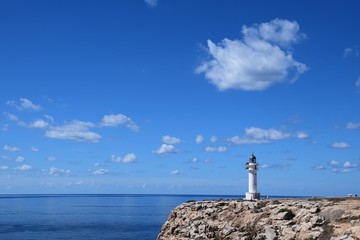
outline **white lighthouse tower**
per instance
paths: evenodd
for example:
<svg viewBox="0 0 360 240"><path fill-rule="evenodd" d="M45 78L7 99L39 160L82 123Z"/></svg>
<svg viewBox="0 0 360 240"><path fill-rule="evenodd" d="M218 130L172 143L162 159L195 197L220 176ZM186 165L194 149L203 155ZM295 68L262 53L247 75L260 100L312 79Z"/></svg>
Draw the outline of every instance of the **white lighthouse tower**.
<svg viewBox="0 0 360 240"><path fill-rule="evenodd" d="M247 193L246 191L246 195L245 199L248 200L260 199L260 194L261 193L257 192L257 175L258 165L256 162L256 158L254 154L253 153L249 159L249 162L246 163L246 170L249 172L248 177L249 175L248 179L249 189Z"/></svg>

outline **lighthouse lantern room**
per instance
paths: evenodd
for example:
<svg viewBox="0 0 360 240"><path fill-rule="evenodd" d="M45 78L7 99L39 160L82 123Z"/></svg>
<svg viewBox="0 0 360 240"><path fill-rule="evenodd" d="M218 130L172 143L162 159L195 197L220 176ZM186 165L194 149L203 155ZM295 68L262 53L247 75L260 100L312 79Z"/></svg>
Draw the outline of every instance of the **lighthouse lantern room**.
<svg viewBox="0 0 360 240"><path fill-rule="evenodd" d="M245 195L245 199L248 200L260 199L260 194L261 193L257 192L257 175L258 165L256 162L256 158L254 154L253 153L249 159L249 162L246 163L246 169L248 172L248 180L249 188Z"/></svg>

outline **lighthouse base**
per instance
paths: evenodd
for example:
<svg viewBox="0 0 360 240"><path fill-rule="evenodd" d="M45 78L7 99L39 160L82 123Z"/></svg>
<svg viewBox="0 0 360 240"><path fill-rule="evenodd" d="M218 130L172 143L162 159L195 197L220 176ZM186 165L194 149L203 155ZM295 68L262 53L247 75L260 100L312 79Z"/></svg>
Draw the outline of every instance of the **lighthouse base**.
<svg viewBox="0 0 360 240"><path fill-rule="evenodd" d="M246 191L245 199L248 200L256 200L254 199L260 200L260 193L258 192L253 193L247 192Z"/></svg>

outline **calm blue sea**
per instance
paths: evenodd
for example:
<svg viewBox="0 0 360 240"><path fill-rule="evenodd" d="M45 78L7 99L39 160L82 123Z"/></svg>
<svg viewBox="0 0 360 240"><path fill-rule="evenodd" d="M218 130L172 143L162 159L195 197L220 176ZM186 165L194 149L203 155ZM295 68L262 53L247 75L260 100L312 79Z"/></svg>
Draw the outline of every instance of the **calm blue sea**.
<svg viewBox="0 0 360 240"><path fill-rule="evenodd" d="M196 200L230 198L239 198L239 196L207 196L185 195L0 195L0 240L21 240L62 239L91 240L96 239L105 240L116 239L137 240L156 239L161 227L174 207L189 200Z"/></svg>

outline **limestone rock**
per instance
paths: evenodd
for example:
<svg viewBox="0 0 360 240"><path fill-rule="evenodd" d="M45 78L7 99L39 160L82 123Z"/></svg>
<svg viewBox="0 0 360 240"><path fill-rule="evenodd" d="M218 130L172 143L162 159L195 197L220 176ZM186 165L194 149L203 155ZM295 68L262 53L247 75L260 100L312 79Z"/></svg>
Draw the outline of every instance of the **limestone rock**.
<svg viewBox="0 0 360 240"><path fill-rule="evenodd" d="M163 225L161 231L158 236L157 240L181 240L192 239L205 240L209 239L240 240L306 240L315 239L346 240L360 240L360 198L325 198L323 199L287 199L254 201L234 200L202 201L185 203L175 208L170 214L168 219Z"/></svg>

